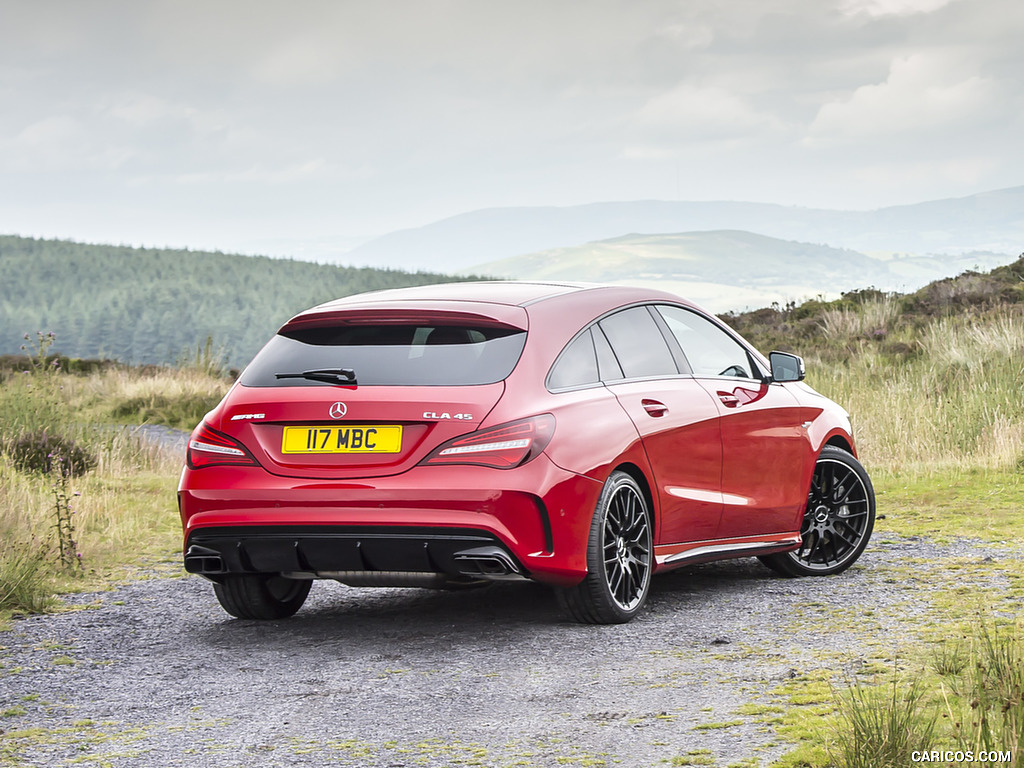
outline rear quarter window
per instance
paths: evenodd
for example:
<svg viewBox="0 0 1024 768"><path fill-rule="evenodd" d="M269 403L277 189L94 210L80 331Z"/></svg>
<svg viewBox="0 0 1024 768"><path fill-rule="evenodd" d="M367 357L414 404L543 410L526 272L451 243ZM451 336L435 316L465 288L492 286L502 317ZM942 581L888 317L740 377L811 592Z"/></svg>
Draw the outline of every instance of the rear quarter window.
<svg viewBox="0 0 1024 768"><path fill-rule="evenodd" d="M585 386L599 383L598 363L593 342L591 329L587 329L567 345L554 364L548 376L547 385L549 389L554 390Z"/></svg>
<svg viewBox="0 0 1024 768"><path fill-rule="evenodd" d="M415 325L347 325L289 329L273 337L256 356L239 378L242 386L326 386L321 382L300 378L279 379L277 374L294 374L317 369L352 369L358 385L408 386L413 385L453 386L491 384L505 379L517 364L526 341L526 332L507 328Z"/></svg>

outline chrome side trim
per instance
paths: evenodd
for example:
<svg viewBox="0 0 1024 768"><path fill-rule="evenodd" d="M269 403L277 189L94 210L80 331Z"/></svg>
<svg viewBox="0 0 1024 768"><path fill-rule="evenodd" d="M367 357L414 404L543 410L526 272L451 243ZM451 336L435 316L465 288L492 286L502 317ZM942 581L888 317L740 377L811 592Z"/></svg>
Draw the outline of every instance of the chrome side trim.
<svg viewBox="0 0 1024 768"><path fill-rule="evenodd" d="M757 541L720 545L711 545L699 547L672 555L664 560L662 564L676 564L690 560L742 552L750 550L762 550L783 549L800 544L800 539L798 535L790 538L773 541Z"/></svg>

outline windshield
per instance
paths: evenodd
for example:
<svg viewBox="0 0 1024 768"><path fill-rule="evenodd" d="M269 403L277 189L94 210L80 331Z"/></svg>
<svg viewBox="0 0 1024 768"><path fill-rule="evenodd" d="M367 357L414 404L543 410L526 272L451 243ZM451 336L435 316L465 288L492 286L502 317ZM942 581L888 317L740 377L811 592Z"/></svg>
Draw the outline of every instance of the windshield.
<svg viewBox="0 0 1024 768"><path fill-rule="evenodd" d="M286 330L272 338L243 372L239 382L245 386L326 386L332 383L323 377L294 376L303 372L350 369L359 385L439 385L450 386L491 384L505 379L517 364L525 343L526 332L507 328L410 325L347 325Z"/></svg>

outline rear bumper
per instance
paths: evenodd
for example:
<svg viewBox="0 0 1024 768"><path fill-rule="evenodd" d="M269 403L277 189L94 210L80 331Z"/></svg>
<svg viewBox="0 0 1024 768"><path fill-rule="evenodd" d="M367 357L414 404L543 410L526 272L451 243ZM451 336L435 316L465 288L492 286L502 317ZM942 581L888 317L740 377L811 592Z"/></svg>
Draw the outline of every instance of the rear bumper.
<svg viewBox="0 0 1024 768"><path fill-rule="evenodd" d="M189 535L185 551L185 570L216 580L224 575L236 573L281 573L310 578L333 578L343 581L363 581L368 584L401 581L400 574L410 583L417 582L411 574L437 574L454 581L527 577L525 569L497 538L481 531L452 529L439 532L433 529L334 527L251 527L201 528Z"/></svg>
<svg viewBox="0 0 1024 768"><path fill-rule="evenodd" d="M178 497L184 532L187 570L214 578L227 573L297 573L336 579L338 573L435 573L450 578L525 576L545 583L575 585L586 575L586 547L592 513L601 489L600 482L561 469L542 456L513 471L468 466L418 467L398 476L360 481L313 482L270 475L258 468L223 467L183 471Z"/></svg>

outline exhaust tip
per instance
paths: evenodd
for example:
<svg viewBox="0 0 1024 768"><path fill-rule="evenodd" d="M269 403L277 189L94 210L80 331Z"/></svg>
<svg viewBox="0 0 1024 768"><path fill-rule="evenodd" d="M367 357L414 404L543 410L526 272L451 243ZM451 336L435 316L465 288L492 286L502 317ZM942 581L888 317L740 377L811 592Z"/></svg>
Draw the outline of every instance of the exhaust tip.
<svg viewBox="0 0 1024 768"><path fill-rule="evenodd" d="M496 580L522 577L522 571L509 554L498 546L485 546L456 552L453 558L461 574L466 576Z"/></svg>
<svg viewBox="0 0 1024 768"><path fill-rule="evenodd" d="M218 575L228 573L221 552L196 545L190 545L184 556L184 567L187 572L202 575Z"/></svg>

